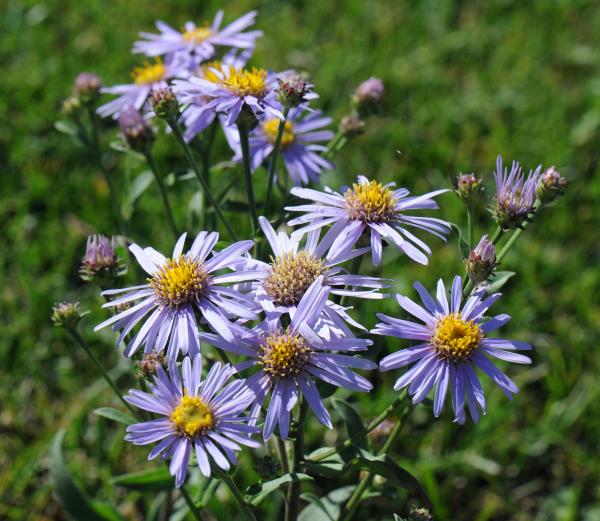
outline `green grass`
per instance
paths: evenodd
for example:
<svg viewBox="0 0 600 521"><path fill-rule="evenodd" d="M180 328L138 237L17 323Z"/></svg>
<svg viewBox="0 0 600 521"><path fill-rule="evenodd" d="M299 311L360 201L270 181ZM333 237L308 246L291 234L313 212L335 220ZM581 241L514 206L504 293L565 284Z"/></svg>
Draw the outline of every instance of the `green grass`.
<svg viewBox="0 0 600 521"><path fill-rule="evenodd" d="M600 10L590 1L401 2L389 1L288 2L228 1L225 17L229 20L256 6L263 36L252 62L275 70L293 67L310 72L321 96L318 105L337 119L348 110L348 97L357 83L372 74L383 78L387 88L384 116L369 120L367 132L344 148L324 182L335 187L361 173L403 184L418 193L447 185L453 173L473 171L485 177L491 194L491 173L498 153L529 166L555 164L571 182L566 196L539 216L507 258L504 268L519 272L504 289L501 310L514 316L505 333L535 343L534 366L508 369L523 390L511 403L489 385L489 412L479 425L454 426L449 413L434 421L428 407L415 408L393 455L424 483L439 520L591 521L600 515L600 405L599 354L600 292L600 187L599 146L600 114ZM0 378L2 389L0 424L0 515L4 519L67 519L67 515L53 498L48 477L50 441L60 427L68 428L64 458L88 494L112 502L131 519L138 502L108 484L109 476L147 467L144 450L124 445L122 428L92 414L93 408L116 403L86 358L49 321L52 302L78 298L91 313L84 323L87 338L110 366L119 360L108 334L94 335L90 329L102 318L95 289L81 284L76 273L87 233L114 231L107 188L99 173L76 146L52 128L78 71L97 71L108 85L123 82L137 59L128 53L138 30L149 30L157 17L179 26L187 19L210 19L218 2L69 2L50 0L44 3L9 0L0 14L0 163L1 167L0 218L2 225ZM396 289L409 292L415 278L431 286L438 276L450 277L460 269L455 237L447 244L430 241L435 250L430 267L420 267L391 255L383 273L397 279ZM152 186L135 206L130 221L132 239L164 249L173 242L164 222L158 191ZM132 179L145 169L142 164L112 151L104 156L125 199ZM391 377L386 376L371 396L356 398L363 417L371 418L392 399ZM185 172L185 164L171 137L162 135L156 149L163 171ZM188 222L187 207L196 187L192 179L170 189L179 222ZM361 519L388 518L404 506L378 500L361 510ZM465 224L461 205L451 193L440 198L443 218ZM310 424L309 449L323 444L323 431ZM247 486L254 477L246 455L238 478ZM376 305L360 305L359 312L371 326ZM489 217L481 211L477 233L492 229ZM223 173L223 184L241 173L232 168ZM234 512L232 503L215 501L213 507ZM313 490L329 490L332 485L323 478ZM392 302L384 304L385 311L395 312ZM135 383L122 376L122 387ZM349 474L342 485L357 479ZM229 158L221 143L222 160ZM243 190L233 196L244 201ZM336 436L327 432L326 444Z"/></svg>

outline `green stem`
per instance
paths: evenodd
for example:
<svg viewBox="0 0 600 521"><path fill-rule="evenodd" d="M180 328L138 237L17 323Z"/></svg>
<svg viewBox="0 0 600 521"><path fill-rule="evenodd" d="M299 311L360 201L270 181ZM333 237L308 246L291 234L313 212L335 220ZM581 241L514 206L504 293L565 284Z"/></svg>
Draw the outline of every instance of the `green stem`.
<svg viewBox="0 0 600 521"><path fill-rule="evenodd" d="M218 204L215 200L206 181L201 172L201 170L189 146L186 142L176 121L167 121L175 137L182 148L187 159L203 189L210 203L213 207L217 215L227 229L232 239L236 241L237 237L229 221L224 216Z"/></svg>
<svg viewBox="0 0 600 521"><path fill-rule="evenodd" d="M257 521L256 517L248 504L245 500L243 495L229 474L215 466L214 465L215 473L226 485L230 490L236 501L237 502L241 512L246 520L251 521Z"/></svg>
<svg viewBox="0 0 600 521"><path fill-rule="evenodd" d="M466 205L467 211L467 241L468 249L470 252L473 247L472 237L473 237L472 211L472 210L471 206L472 205L468 204Z"/></svg>
<svg viewBox="0 0 600 521"><path fill-rule="evenodd" d="M264 212L266 216L269 214L270 205L273 187L275 180L276 165L283 135L284 133L289 111L289 107L286 107L283 112L284 120L279 123L278 131L274 145L274 146L268 172L268 180L267 193Z"/></svg>
<svg viewBox="0 0 600 521"><path fill-rule="evenodd" d="M308 408L308 404L306 400L302 399L298 416L296 437L294 441L294 453L291 471L295 473L304 455L304 422ZM299 512L300 500L301 484L299 480L294 480L289 484L287 496L287 506L285 516L285 521L297 521Z"/></svg>
<svg viewBox="0 0 600 521"><path fill-rule="evenodd" d="M137 411L126 401L124 399L121 393L112 379L104 368L96 355L84 339L75 328L67 328L66 330L73 340L78 343L97 367L105 380L119 399L125 406L136 418L141 419Z"/></svg>
<svg viewBox="0 0 600 521"><path fill-rule="evenodd" d="M206 519L202 513L200 509L198 509L189 493L183 484L179 489L181 494L185 501L190 511L197 521L206 521Z"/></svg>
<svg viewBox="0 0 600 521"><path fill-rule="evenodd" d="M279 457L281 462L282 468L285 474L289 473L290 471L286 448L285 443L279 436L276 436L276 441Z"/></svg>
<svg viewBox="0 0 600 521"><path fill-rule="evenodd" d="M403 390L392 403L385 408L375 419L370 422L366 428L348 439L332 448L327 451L321 451L318 456L310 459L310 461L317 462L321 461L331 456L340 450L348 447L354 444L355 442L371 432L377 427L395 410L402 404L407 397L406 390Z"/></svg>
<svg viewBox="0 0 600 521"><path fill-rule="evenodd" d="M246 186L250 218L252 227L253 236L255 236L259 226L254 195L251 166L251 160L249 148L249 133L247 125L244 121L238 121L238 128L240 136L240 142L242 150L242 156Z"/></svg>
<svg viewBox="0 0 600 521"><path fill-rule="evenodd" d="M164 184L152 152L149 150L144 154L157 183L160 191L168 221L176 240L178 239L179 235L168 198Z"/></svg>
<svg viewBox="0 0 600 521"><path fill-rule="evenodd" d="M327 149L323 155L327 159L331 159L345 144L347 140L343 133L338 130L336 134L330 142L327 147Z"/></svg>

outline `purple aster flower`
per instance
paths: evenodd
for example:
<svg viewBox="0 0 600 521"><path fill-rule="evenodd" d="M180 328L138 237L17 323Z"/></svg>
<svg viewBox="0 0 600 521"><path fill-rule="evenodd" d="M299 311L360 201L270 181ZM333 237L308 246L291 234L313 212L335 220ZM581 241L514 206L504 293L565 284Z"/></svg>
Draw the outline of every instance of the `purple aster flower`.
<svg viewBox="0 0 600 521"><path fill-rule="evenodd" d="M285 314L294 315L298 305L313 282L322 276L323 284L329 288L331 295L346 296L370 299L380 299L386 297L379 290L390 286L383 279L366 276L349 274L339 265L366 252L369 248L338 250L330 247L331 243L326 236L323 241L319 241L320 230L309 233L301 249L299 237L290 237L284 232L276 233L267 219L261 216L259 222L273 252L270 263L259 261L249 261L246 266L255 276L258 282L252 284L252 295L266 313L271 321ZM323 309L323 315L319 320L316 328L322 336L353 336L345 322L362 329L366 329L349 316L346 308L328 299Z"/></svg>
<svg viewBox="0 0 600 521"><path fill-rule="evenodd" d="M138 110L142 109L150 93L154 90L163 89L168 87L167 81L177 73L177 67L172 63L163 63L161 59L156 59L155 63L150 63L146 62L143 67L136 67L133 71L132 75L134 80L133 84L123 84L110 87L102 88L100 92L118 95L117 98L101 106L97 109L97 113L102 117L112 116L114 118L118 118L119 114L124 110L132 107Z"/></svg>
<svg viewBox="0 0 600 521"><path fill-rule="evenodd" d="M294 185L305 185L312 181L316 182L324 169L332 169L334 164L322 157L321 153L326 151L327 147L317 143L330 141L335 134L330 130L321 130L332 122L331 118L322 116L322 112L317 110L307 111L302 106L289 111L281 141L280 154ZM263 119L252 133L250 139L250 150L253 171L259 168L265 159L272 153L281 122L279 118ZM238 146L234 160L241 160L241 151Z"/></svg>
<svg viewBox="0 0 600 521"><path fill-rule="evenodd" d="M536 194L540 180L541 164L534 171L530 171L526 179L519 162L513 161L509 172L507 168L502 169L502 158L499 154L497 161L497 167L494 177L496 184L496 205L493 213L498 224L504 229L518 228L528 219L534 211L534 205L536 198Z"/></svg>
<svg viewBox="0 0 600 521"><path fill-rule="evenodd" d="M211 474L211 465L215 464L225 471L237 463L236 452L242 449L241 445L252 447L261 446L250 437L260 429L247 424L249 417L242 415L254 400L254 394L240 378L225 385L235 371L229 364L214 363L203 382L201 376L202 364L200 355L196 355L192 361L187 355L182 362L182 381L175 361L171 359L168 375L159 364L149 393L131 389L125 400L141 409L164 416L164 418L134 424L127 427L126 440L138 445L146 445L158 442L147 457L150 461L160 455L162 459L172 458L169 469L171 475L175 477L176 487L180 487L185 481L192 450L194 450L200 471L208 478Z"/></svg>
<svg viewBox="0 0 600 521"><path fill-rule="evenodd" d="M373 384L350 369L361 369L370 370L376 367L374 363L365 359L339 353L364 351L373 343L369 340L351 337L324 339L314 329L322 313L328 298L329 288L323 285L322 275L310 287L299 302L287 328L283 327L279 320L266 321L251 329L236 325L237 334L235 340L228 340L214 334L202 333L201 338L218 348L246 356L251 359L236 366L239 371L255 366L259 370L247 379L247 384L256 396L256 401L250 416L256 417L271 390L271 397L267 409L263 430L263 438L269 440L278 424L280 436L286 440L289 430L290 414L301 393L320 422L332 429L331 418L322 401L314 380L318 378L332 385L356 391L369 392Z"/></svg>
<svg viewBox="0 0 600 521"><path fill-rule="evenodd" d="M335 240L335 247L339 248L355 244L365 234L369 234L373 264L380 265L382 256L382 239L398 248L415 261L422 264L428 264L427 255L432 252L427 245L408 230L406 226L424 230L444 239L450 229L450 225L442 220L429 217L407 215L406 211L421 209L438 209L437 203L432 198L449 190L439 190L419 196L408 197L409 191L404 188L393 190L394 183L383 185L375 181L369 181L365 176L358 176L358 182L342 194L327 188L325 193L310 189L294 187L290 192L300 198L312 200L314 204L286 207L289 211L306 212L301 216L288 221L289 226L307 225L293 233L300 235L327 225L333 225L328 235Z"/></svg>
<svg viewBox="0 0 600 521"><path fill-rule="evenodd" d="M121 275L125 272L124 268L115 250L115 237L109 238L103 235L92 235L88 237L87 241L85 254L81 261L80 274L83 279L88 281L93 280L97 277L109 279L115 276Z"/></svg>
<svg viewBox="0 0 600 521"><path fill-rule="evenodd" d="M242 111L253 114L259 120L274 118L284 119L276 90L277 76L268 74L266 70L254 68L250 70L235 66L223 66L219 67L211 67L203 77L191 77L186 80L177 80L173 82L173 90L177 93L180 100L185 103L193 103L200 98L204 102L203 111L226 115L225 122L227 126L233 125Z"/></svg>
<svg viewBox="0 0 600 521"><path fill-rule="evenodd" d="M451 394L455 420L461 424L466 422L465 399L472 418L476 423L480 415L479 408L485 415L486 405L483 390L475 370L479 369L498 385L509 399L519 390L512 380L495 367L490 357L517 363L528 364L532 361L526 356L512 352L518 350L530 350L533 346L524 342L487 337L488 333L497 329L509 321L511 317L503 313L487 320L483 315L502 294L496 293L483 299L484 292L477 292L470 296L462 307L462 281L460 276L456 276L452 285L449 303L443 281L439 280L435 300L419 282L414 285L423 303L424 307L404 296L397 295L397 301L403 309L420 320L423 324L377 314L382 321L371 331L373 333L420 341L418 345L398 351L384 358L380 363L380 371L388 371L416 363L413 367L397 380L394 387L396 391L406 386L415 404L421 402L435 386L434 413L436 417L441 414L448 388Z"/></svg>
<svg viewBox="0 0 600 521"><path fill-rule="evenodd" d="M254 23L258 12L252 11L239 18L227 26L220 29L224 13L220 9L211 25L198 26L189 21L185 25L185 31L178 31L161 21L155 22L160 34L146 33L139 33L143 40L135 42L133 49L133 53L140 53L150 56L168 56L173 55L174 59L190 70L200 65L201 62L212 59L216 53L215 46L227 46L239 49L253 49L257 38L263 35L262 31L256 31L242 32Z"/></svg>
<svg viewBox="0 0 600 521"><path fill-rule="evenodd" d="M218 233L208 233L203 231L198 234L189 251L184 254L185 232L178 240L170 259L150 247L142 248L135 243L129 248L141 266L150 276L148 284L102 292L106 296L120 295L103 306L111 308L140 301L95 327L95 331L110 325L121 333L117 341L118 346L137 324L144 322L140 329L126 345L124 354L130 358L142 345L145 353L167 349L167 357L174 360L180 350L193 356L199 352L198 328L195 313L199 312L214 331L227 338L233 338L228 317L239 317L249 320L258 318L252 309L256 306L251 300L226 284L248 280L248 275L242 272L220 273L225 268L234 269L247 262L243 255L254 245L251 240L237 242L221 251L209 256L219 237Z"/></svg>

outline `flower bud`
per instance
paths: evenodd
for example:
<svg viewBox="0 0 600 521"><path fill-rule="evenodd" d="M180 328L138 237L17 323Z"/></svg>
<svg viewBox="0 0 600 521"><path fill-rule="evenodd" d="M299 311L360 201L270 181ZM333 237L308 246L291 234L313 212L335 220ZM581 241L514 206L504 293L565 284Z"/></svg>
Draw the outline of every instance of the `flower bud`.
<svg viewBox="0 0 600 521"><path fill-rule="evenodd" d="M53 306L52 311L51 320L53 321L54 325L67 328L75 328L79 321L83 315L81 311L79 302L61 302L63 303L58 303Z"/></svg>
<svg viewBox="0 0 600 521"><path fill-rule="evenodd" d="M484 188L482 183L482 179L478 179L474 174L464 174L460 173L453 181L454 191L460 198L466 202L469 202L475 199L478 195L482 193Z"/></svg>
<svg viewBox="0 0 600 521"><path fill-rule="evenodd" d="M372 112L380 106L382 102L384 94L384 86L382 80L374 77L370 77L359 85L352 96L352 100L361 114L367 114Z"/></svg>
<svg viewBox="0 0 600 521"><path fill-rule="evenodd" d="M360 135L364 132L365 123L356 114L352 114L347 116L343 117L340 123L339 129L342 134L347 137L352 137Z"/></svg>
<svg viewBox="0 0 600 521"><path fill-rule="evenodd" d="M159 352L153 351L145 354L142 360L135 362L138 368L144 377L150 377L156 374L157 370L159 366L166 368L166 361L163 355Z"/></svg>
<svg viewBox="0 0 600 521"><path fill-rule="evenodd" d="M410 511L409 516L409 521L433 521L433 517L430 512L427 508L416 508L412 507Z"/></svg>
<svg viewBox="0 0 600 521"><path fill-rule="evenodd" d="M494 270L496 266L496 254L494 245L489 239L487 235L484 235L480 240L477 246L470 253L466 262L468 274L473 283L477 284L487 280Z"/></svg>
<svg viewBox="0 0 600 521"><path fill-rule="evenodd" d="M152 129L148 123L139 112L134 107L129 107L121 112L118 119L120 127L124 137L129 145L132 149L141 152L147 151L151 146L154 139L154 134Z"/></svg>
<svg viewBox="0 0 600 521"><path fill-rule="evenodd" d="M160 118L169 121L175 121L179 115L179 103L175 95L171 89L167 87L154 90L151 92L150 99L151 104L156 115Z"/></svg>
<svg viewBox="0 0 600 521"><path fill-rule="evenodd" d="M256 463L253 468L259 477L262 481L268 481L273 479L279 476L281 468L281 465L277 462L270 456L267 455L258 459Z"/></svg>
<svg viewBox="0 0 600 521"><path fill-rule="evenodd" d="M102 82L99 76L93 73L83 72L77 76L75 83L75 92L84 104L89 104L96 100L99 96L102 85Z"/></svg>
<svg viewBox="0 0 600 521"><path fill-rule="evenodd" d="M554 166L550 166L541 176L541 180L537 190L537 194L540 200L544 203L548 203L553 201L564 194L564 190L567 185L566 179L561 176Z"/></svg>
<svg viewBox="0 0 600 521"><path fill-rule="evenodd" d="M63 100L61 108L62 113L68 116L74 115L81 110L82 107L80 98L76 96L71 96Z"/></svg>
<svg viewBox="0 0 600 521"><path fill-rule="evenodd" d="M295 107L308 100L307 95L311 93L314 86L303 79L301 75L295 72L290 72L282 78L278 80L279 86L277 90L280 102L286 107L290 108Z"/></svg>
<svg viewBox="0 0 600 521"><path fill-rule="evenodd" d="M116 254L114 237L109 238L102 235L93 235L88 237L86 247L86 251L81 263L80 272L81 278L86 281L92 281L98 279L112 281L116 277L122 275L124 271L119 258Z"/></svg>

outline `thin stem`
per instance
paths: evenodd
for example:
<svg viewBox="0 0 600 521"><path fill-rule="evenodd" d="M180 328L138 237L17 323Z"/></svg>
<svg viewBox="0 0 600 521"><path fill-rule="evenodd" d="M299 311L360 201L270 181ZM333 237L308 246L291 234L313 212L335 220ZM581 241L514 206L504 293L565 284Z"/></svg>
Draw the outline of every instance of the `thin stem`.
<svg viewBox="0 0 600 521"><path fill-rule="evenodd" d="M289 111L289 107L286 107L283 112L284 120L279 123L278 131L274 145L274 146L268 172L268 180L267 193L264 212L267 216L269 212L273 186L275 181L276 163L277 165L278 154L280 150L282 138L284 133Z"/></svg>
<svg viewBox="0 0 600 521"><path fill-rule="evenodd" d="M198 509L189 493L186 488L184 484L179 489L181 494L185 501L190 511L193 515L198 521L206 521L205 517L202 513L200 509Z"/></svg>
<svg viewBox="0 0 600 521"><path fill-rule="evenodd" d="M286 450L285 443L279 436L275 436L279 456L283 471L286 474L290 472L289 464Z"/></svg>
<svg viewBox="0 0 600 521"><path fill-rule="evenodd" d="M73 340L81 346L88 356L94 363L97 367L105 380L119 399L136 418L141 419L137 411L126 401L124 399L121 393L112 379L107 372L94 352L90 348L84 339L75 328L67 328L66 330Z"/></svg>
<svg viewBox="0 0 600 521"><path fill-rule="evenodd" d="M304 452L304 422L308 408L308 404L306 400L302 399L297 421L297 430L296 437L294 441L294 456L291 471L295 472L303 458ZM289 484L287 496L287 505L285 517L285 521L297 521L299 511L301 484L299 480L294 480Z"/></svg>
<svg viewBox="0 0 600 521"><path fill-rule="evenodd" d="M249 521L257 521L255 516L253 512L250 507L245 500L243 495L231 477L227 472L220 469L215 466L215 473L226 485L230 490L232 494L236 500L245 519Z"/></svg>
<svg viewBox="0 0 600 521"><path fill-rule="evenodd" d="M253 187L251 164L251 160L249 148L249 133L247 125L244 121L238 121L238 128L240 136L240 142L242 150L242 157L245 177L249 211L253 234L255 236L259 226Z"/></svg>
<svg viewBox="0 0 600 521"><path fill-rule="evenodd" d="M187 159L203 189L210 203L213 207L217 215L227 229L232 239L236 241L237 237L229 221L224 217L218 204L215 200L205 179L202 174L199 166L189 146L185 141L177 122L173 121L167 121L174 135L182 148Z"/></svg>
<svg viewBox="0 0 600 521"><path fill-rule="evenodd" d="M330 142L327 147L327 149L323 155L327 159L331 159L345 144L347 140L343 133L338 130L334 137Z"/></svg>
<svg viewBox="0 0 600 521"><path fill-rule="evenodd" d="M144 154L157 183L160 191L168 221L176 240L178 239L179 235L175 221L172 212L165 187L152 152L149 150Z"/></svg>
<svg viewBox="0 0 600 521"><path fill-rule="evenodd" d="M496 263L500 263L505 256L518 239L525 229L527 223L524 223L522 228L517 229L508 240L501 250L497 256Z"/></svg>
<svg viewBox="0 0 600 521"><path fill-rule="evenodd" d="M470 204L466 204L467 214L467 240L468 250L471 251L473 244L472 240L473 236L472 209Z"/></svg>

